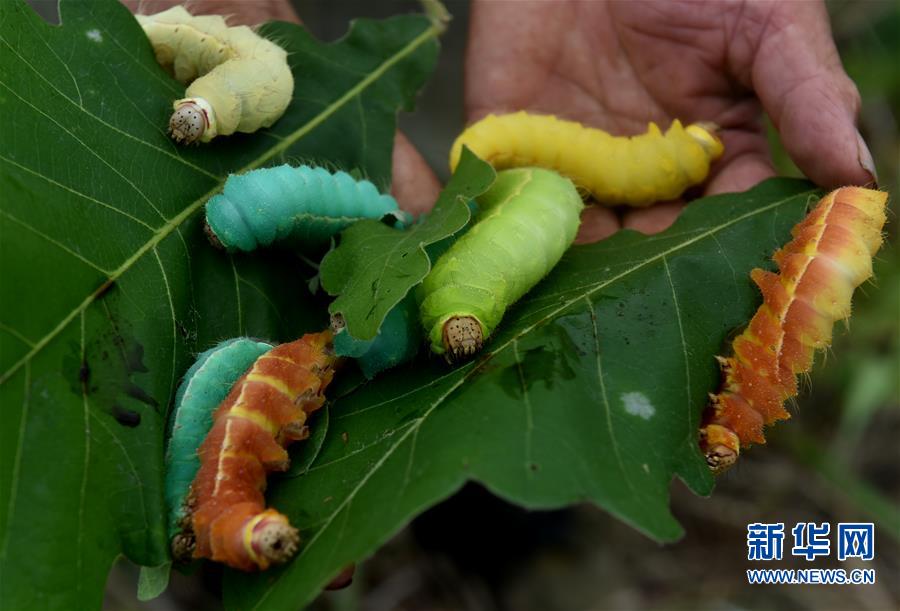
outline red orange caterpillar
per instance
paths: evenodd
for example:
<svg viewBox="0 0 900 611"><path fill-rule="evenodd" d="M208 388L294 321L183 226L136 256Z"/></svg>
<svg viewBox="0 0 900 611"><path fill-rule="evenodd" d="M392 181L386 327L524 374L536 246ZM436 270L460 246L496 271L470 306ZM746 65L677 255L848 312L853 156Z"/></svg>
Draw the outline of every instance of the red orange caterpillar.
<svg viewBox="0 0 900 611"><path fill-rule="evenodd" d="M245 26L229 27L221 15L194 16L179 5L165 11L152 15L136 15L153 47L158 63L171 71L177 80L188 85L185 98L173 102L174 111L169 122L170 135L178 143L208 142L218 135L228 135L238 132L252 133L263 127L269 127L283 115L292 98L294 83L285 50Z"/></svg>
<svg viewBox="0 0 900 611"><path fill-rule="evenodd" d="M285 447L292 442L308 437L307 416L323 405L325 390L332 378L337 359L332 349L332 335L327 332L307 335L296 341L278 346L258 358L248 372L239 379L215 413L212 427L199 449L201 465L192 485L187 504L191 519L192 535L182 535L173 541L173 554L177 559L208 558L245 571L263 570L273 563L284 562L293 555L299 543L299 533L280 512L265 507L264 493L268 471L286 471L290 462Z"/></svg>
<svg viewBox="0 0 900 611"><path fill-rule="evenodd" d="M833 322L850 317L852 295L855 288L872 276L872 258L882 244L881 230L885 222L886 193L857 187L846 187L830 192L792 231L793 240L775 253L774 259L780 271L776 273L755 269L750 275L762 292L763 301L745 331L733 341L733 357L719 358L724 378L720 392L712 397L700 435L700 444L711 470L718 472L728 468L737 460L741 447L751 443L764 443L763 426L791 417L782 404L797 393L796 375L811 370L815 351L830 345Z"/></svg>

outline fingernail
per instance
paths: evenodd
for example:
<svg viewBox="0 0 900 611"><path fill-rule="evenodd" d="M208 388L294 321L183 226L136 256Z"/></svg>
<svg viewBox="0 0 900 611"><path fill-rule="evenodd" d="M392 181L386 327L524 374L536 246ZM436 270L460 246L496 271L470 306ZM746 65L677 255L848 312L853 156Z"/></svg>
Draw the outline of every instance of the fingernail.
<svg viewBox="0 0 900 611"><path fill-rule="evenodd" d="M877 174L873 158L860 132L857 129L858 159L860 165L870 176L874 187L877 188Z"/></svg>

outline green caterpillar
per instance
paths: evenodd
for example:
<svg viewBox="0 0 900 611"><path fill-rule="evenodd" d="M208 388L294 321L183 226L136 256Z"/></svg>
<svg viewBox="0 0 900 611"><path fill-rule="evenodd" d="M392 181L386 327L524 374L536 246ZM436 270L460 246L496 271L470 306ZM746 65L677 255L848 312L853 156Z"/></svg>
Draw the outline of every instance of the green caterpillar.
<svg viewBox="0 0 900 611"><path fill-rule="evenodd" d="M418 290L420 316L433 351L454 360L472 355L480 349L502 318L507 308L525 294L553 268L574 240L579 225L583 202L572 182L552 171L536 168L522 168L499 172L493 186L478 199L479 214L473 227L440 257Z"/></svg>

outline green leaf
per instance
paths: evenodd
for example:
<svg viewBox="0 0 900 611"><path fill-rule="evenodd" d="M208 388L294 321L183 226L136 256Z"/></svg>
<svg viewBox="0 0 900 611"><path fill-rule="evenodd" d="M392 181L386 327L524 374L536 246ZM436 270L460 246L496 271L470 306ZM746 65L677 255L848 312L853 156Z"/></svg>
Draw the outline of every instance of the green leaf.
<svg viewBox="0 0 900 611"><path fill-rule="evenodd" d="M170 561L155 567L141 567L139 575L137 597L138 601L148 601L158 597L167 589L169 581L172 565Z"/></svg>
<svg viewBox="0 0 900 611"><path fill-rule="evenodd" d="M493 182L495 174L491 166L465 148L459 165L426 219L406 231L397 231L377 221L363 221L355 224L342 233L340 245L324 258L320 270L323 288L332 295L338 295L328 310L333 314L342 314L350 334L359 340L369 340L375 337L387 313L405 297L410 289L421 282L431 269L431 262L425 248L451 237L465 227L470 218L469 201L486 191Z"/></svg>
<svg viewBox="0 0 900 611"><path fill-rule="evenodd" d="M225 338L245 335L285 341L327 324L324 308L311 299L300 277L300 263L270 254L230 257L209 247L198 222L204 201L221 187L228 173L296 159L322 159L346 169L359 168L379 184L388 185L396 110L409 107L436 62L438 25L415 14L379 22L359 20L346 37L330 45L315 41L301 26L273 23L263 29L288 49L297 91L285 116L269 131L223 138L204 146L177 148L164 133L173 101L184 90L157 65L147 39L129 12L117 0L62 1L60 27L45 24L22 0L0 2L0 168L0 276L3 280L0 322L0 606L5 609L99 609L107 571L120 553L140 564L156 567L168 560L162 489L164 420L178 380L198 352Z"/></svg>
<svg viewBox="0 0 900 611"><path fill-rule="evenodd" d="M454 492L468 480L477 480L502 497L529 508L553 508L589 500L659 541L675 541L683 532L668 510L669 486L676 475L698 494L709 494L714 482L697 445L699 418L709 393L718 384L719 372L713 356L723 351L729 334L746 323L761 300L748 275L753 267L771 268L771 253L790 238L790 228L804 216L809 201L819 194L806 182L777 178L746 193L712 197L692 203L668 231L651 237L625 230L598 244L573 247L548 277L511 310L477 361L452 369L431 358L383 376L340 399L331 408L329 429L323 446L302 476L277 478L270 487L269 501L288 515L304 537L298 556L289 564L262 575L229 575L225 580L225 607L245 611L300 608L347 563L365 558L416 514Z"/></svg>

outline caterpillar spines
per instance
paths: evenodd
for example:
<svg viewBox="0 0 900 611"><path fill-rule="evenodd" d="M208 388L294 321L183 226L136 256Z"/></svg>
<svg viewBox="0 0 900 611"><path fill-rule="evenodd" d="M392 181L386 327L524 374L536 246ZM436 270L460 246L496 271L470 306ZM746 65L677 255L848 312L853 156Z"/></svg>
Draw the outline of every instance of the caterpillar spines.
<svg viewBox="0 0 900 611"><path fill-rule="evenodd" d="M555 170L571 179L581 191L589 193L599 204L646 206L658 201L676 199L689 187L703 182L708 175L710 164L723 154L723 145L717 134L718 127L711 123L695 123L685 127L676 119L664 134L655 123L649 123L646 133L630 137L615 137L603 131L552 116L520 112L502 115L490 115L468 127L457 139L451 150L450 162L451 170L457 166L464 145L499 169L515 167L536 166Z"/></svg>
<svg viewBox="0 0 900 611"><path fill-rule="evenodd" d="M285 447L294 441L308 436L307 418L324 403L324 391L332 378L338 360L331 347L331 333L307 334L299 340L278 346L258 357L234 385L215 411L213 424L199 448L200 467L191 485L186 507L193 538L186 532L172 540L173 553L178 557L208 558L245 571L266 569L272 564L286 561L295 553L299 544L299 534L286 517L274 509L265 507L266 472L287 470L290 461Z"/></svg>
<svg viewBox="0 0 900 611"><path fill-rule="evenodd" d="M224 341L201 354L185 374L176 394L170 434L166 450L166 500L169 513L169 536L174 557L178 560L187 560L194 551L194 539L190 516L193 502L190 492L191 485L201 465L196 450L212 426L214 410L227 396L232 386L250 367L257 358L274 347L270 344L247 338L236 338Z"/></svg>
<svg viewBox="0 0 900 611"><path fill-rule="evenodd" d="M798 377L810 372L816 350L827 348L831 342L833 323L850 315L852 294L856 288L872 276L872 259L882 244L881 230L886 220L887 193L856 187L845 187L827 194L792 230L793 239L772 256L779 269L778 273L756 269L750 274L763 296L763 301L744 331L732 341L732 357L717 357L724 377L720 391L711 397L700 433L700 445L711 469L719 473L736 462L742 448L753 443L765 443L764 427L791 416L783 405L798 394Z"/></svg>

